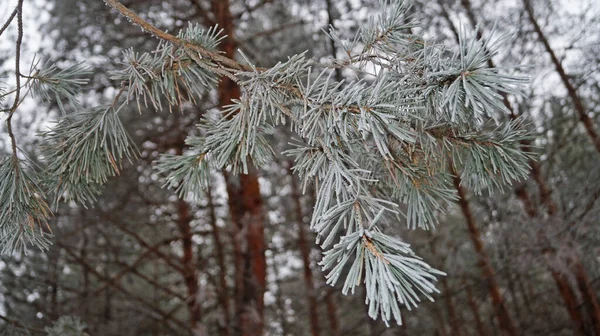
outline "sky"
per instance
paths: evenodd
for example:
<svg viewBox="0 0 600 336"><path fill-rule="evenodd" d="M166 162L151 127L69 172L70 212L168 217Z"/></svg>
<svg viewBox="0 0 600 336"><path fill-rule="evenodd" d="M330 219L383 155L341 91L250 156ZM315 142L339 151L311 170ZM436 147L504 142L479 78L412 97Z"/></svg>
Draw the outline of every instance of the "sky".
<svg viewBox="0 0 600 336"><path fill-rule="evenodd" d="M36 52L42 48L50 48L51 44L48 40L44 40L40 31L41 24L49 19L48 13L43 10L45 4L45 0L26 0L23 6L23 38L20 67L22 73L27 74L36 55ZM0 38L0 55L10 55L5 63L0 65L3 71L8 73L8 77L0 78L0 81L8 84L9 90L13 90L15 86L14 75L11 73L14 72L16 32L16 17L9 27ZM37 107L37 103L30 98L24 101L13 117L16 130L19 138L28 137L41 127L41 120L33 120L32 113ZM0 0L0 23L4 24L16 6L17 0ZM3 121L0 125L0 150L3 149L3 144L7 143L6 125ZM12 104L14 97L10 96L5 100L4 104ZM5 116L1 115L0 117L4 122Z"/></svg>

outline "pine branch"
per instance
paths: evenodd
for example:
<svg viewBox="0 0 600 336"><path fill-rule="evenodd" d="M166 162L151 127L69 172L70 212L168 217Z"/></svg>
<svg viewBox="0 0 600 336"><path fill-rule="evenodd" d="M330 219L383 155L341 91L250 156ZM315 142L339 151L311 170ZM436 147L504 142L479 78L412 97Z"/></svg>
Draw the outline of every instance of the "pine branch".
<svg viewBox="0 0 600 336"><path fill-rule="evenodd" d="M113 74L113 78L121 82L121 88L110 106L83 109L76 106L76 93L85 82L76 78L85 71L77 66L60 71L51 67L32 75L33 86L42 97L69 100L77 111L65 115L50 132L45 133L46 189L55 193L55 199L91 204L108 178L119 173L123 159L135 159L136 151L117 113L134 98L141 112L141 104L160 110L165 103L170 109L199 97L221 77L226 77L241 87L243 95L224 108L224 117L217 120L204 118L199 135L187 139L189 150L183 155L162 155L155 168L167 175L165 186L174 188L181 199L198 200L210 181L211 172L230 168L235 173L248 173L250 159L257 167L272 162L274 154L266 138L279 127L287 124L297 138L284 154L292 156L304 188L313 182L318 192L311 225L325 251L322 267L329 272L328 283L333 284L345 273L344 294L362 284L366 286L370 317L380 316L387 324L392 317L401 324L400 305L415 307L423 295L431 300L436 276L444 274L422 262L403 241L380 232L383 225L406 220L409 227L429 228L437 223L436 214L445 211L445 203L458 197L450 186L454 162L461 167L461 179L476 191L498 189L526 176L531 155L519 150L519 143L529 136L516 121L490 129L488 121L506 109L499 92L518 94L525 80L523 76L505 74L498 69L488 69L486 64L507 37L501 37L494 42L461 34L459 48L448 58L446 49L407 32L415 24L407 14L408 7L398 1L381 1L382 11L361 28L352 41L342 41L332 29L328 36L345 50L347 58L326 66L306 58L304 54L294 55L270 68L259 68L246 58L246 65L219 54L217 47L222 38L217 27L206 30L190 25L176 36L161 31L115 0L106 0L107 4L138 26L161 40L154 54L138 54L131 50L125 51L122 69ZM347 82L334 79L340 68L355 70L364 79ZM147 248L147 244L129 229L121 228ZM1 197L13 197L9 188L0 188ZM11 171L0 171L11 178Z"/></svg>
<svg viewBox="0 0 600 336"><path fill-rule="evenodd" d="M211 51L202 46L195 44L162 31L137 15L137 14L126 7L117 0L104 0L108 5L118 11L122 15L130 20L134 24L158 38L171 43L175 45L187 48L198 53L201 58L205 57L215 62L216 68L231 73L232 70L249 70L248 66L243 65L214 51Z"/></svg>
<svg viewBox="0 0 600 336"><path fill-rule="evenodd" d="M8 116L6 120L8 134L11 141L12 155L12 159L15 166L18 165L18 158L16 140L12 128L12 118L19 104L21 91L20 92L21 87L20 80L21 76L20 71L20 67L21 47L23 36L23 21L22 17L23 5L23 0L19 0L16 8L17 14L17 37L15 51L15 72L16 89L14 102L8 113ZM16 178L18 179L19 172L17 169L16 174ZM8 25L12 19L6 22Z"/></svg>

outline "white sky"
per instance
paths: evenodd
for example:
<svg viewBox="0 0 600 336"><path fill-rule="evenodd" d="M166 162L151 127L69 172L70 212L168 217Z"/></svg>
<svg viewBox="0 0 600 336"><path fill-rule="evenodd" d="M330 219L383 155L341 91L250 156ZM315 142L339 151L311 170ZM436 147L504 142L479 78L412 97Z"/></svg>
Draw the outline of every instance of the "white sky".
<svg viewBox="0 0 600 336"><path fill-rule="evenodd" d="M52 44L50 40L44 40L40 31L41 24L49 19L49 13L43 9L47 2L44 0L25 0L23 7L23 41L21 49L21 61L20 63L21 73L27 74L29 70L36 53L43 48L51 48ZM33 120L33 111L38 107L36 103L33 99L29 98L24 101L13 117L18 142L26 137L30 138L42 126L42 120ZM4 65L0 64L3 68L9 70L9 77L5 78L0 78L0 81L8 83L8 87L11 91L15 87L14 74L13 76L15 58L14 54L17 35L17 20L16 16L9 27L0 38L0 52L10 55ZM0 24L4 24L17 5L17 0L0 0ZM8 144L8 138L4 121L6 115L0 115L1 124L0 125L0 148L2 148L2 144ZM12 104L14 97L9 95L3 104Z"/></svg>

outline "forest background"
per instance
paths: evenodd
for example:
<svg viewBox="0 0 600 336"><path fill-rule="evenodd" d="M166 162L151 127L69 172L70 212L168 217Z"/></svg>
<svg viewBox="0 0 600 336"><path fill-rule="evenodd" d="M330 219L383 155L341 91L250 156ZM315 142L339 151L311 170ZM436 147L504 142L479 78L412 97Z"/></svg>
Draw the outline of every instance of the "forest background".
<svg viewBox="0 0 600 336"><path fill-rule="evenodd" d="M401 237L428 263L447 274L436 284L441 292L412 310L402 309L402 325L389 327L367 315L363 291L348 296L327 285L319 263L322 253L309 226L315 191L303 192L291 169L293 162L285 155L243 177L216 171L204 196L194 202L178 199L174 191L162 188L166 180L151 165L160 153L182 154L186 149L185 137L194 133L200 116L240 96L226 81L195 104L182 105L175 110L137 112L135 105L120 116L141 152L141 158L126 165L117 177L111 178L92 208L62 205L49 223L54 236L47 252L32 248L26 254L2 254L0 268L0 333L43 334L43 329L59 321L66 326L78 323L63 316L76 316L85 324L88 335L582 335L600 335L600 261L598 256L600 237L600 140L598 136L600 105L600 8L595 0L563 1L413 0L411 12L421 22L419 30L428 39L456 48L462 30L484 34L510 32L515 34L488 63L493 69L523 64L532 81L522 97L504 96L508 120L520 116L530 122L536 137L525 145L536 153L529 179L515 184L499 193L477 195L454 180L458 202L445 204L449 212L438 215L439 223L433 230L412 230L402 223L386 228L386 233ZM259 66L271 66L307 49L309 58L325 60L343 51L321 31L332 25L348 37L380 7L374 0L172 0L122 1L125 5L161 29L175 32L192 22L208 27L218 24L228 36L219 45L227 56L240 59L239 49ZM25 55L55 62L62 68L82 61L91 68L91 81L81 99L86 105L110 101L119 88L109 72L119 68L123 50L131 47L140 52L154 50L158 42L99 0L25 1ZM59 112L58 103L44 104L28 100L13 121L23 149L35 155L40 139L30 136L44 129ZM10 26L0 42L0 64L6 77L14 61L12 43L18 32ZM0 22L5 22L18 2L4 0L0 5ZM290 135L283 131L268 139L278 148L286 145ZM0 152L11 152L3 123L0 129ZM351 78L353 73L336 71L337 79Z"/></svg>

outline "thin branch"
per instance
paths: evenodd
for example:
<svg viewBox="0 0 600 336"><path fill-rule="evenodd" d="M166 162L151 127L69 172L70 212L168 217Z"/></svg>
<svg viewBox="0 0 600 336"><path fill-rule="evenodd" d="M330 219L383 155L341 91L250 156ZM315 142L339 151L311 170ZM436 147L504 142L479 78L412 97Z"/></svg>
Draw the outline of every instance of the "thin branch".
<svg viewBox="0 0 600 336"><path fill-rule="evenodd" d="M18 8L15 8L8 19L0 29L0 36L1 36L10 24L16 15L18 11Z"/></svg>
<svg viewBox="0 0 600 336"><path fill-rule="evenodd" d="M5 321L8 324L12 325L18 329L22 329L27 331L45 335L47 333L43 330L34 328L27 327L15 320L6 317L2 315L0 315L0 319Z"/></svg>
<svg viewBox="0 0 600 336"><path fill-rule="evenodd" d="M16 141L12 128L12 124L11 123L14 113L19 105L21 84L20 83L21 76L20 75L20 57L23 34L23 25L22 14L23 0L19 0L16 10L17 12L17 20L18 32L16 44L15 65L15 78L16 84L15 99L13 105L10 110L7 119L6 119L8 134L11 140L11 144L13 157L12 157L15 167L18 165L18 161ZM20 173L18 169L15 170L15 175L18 180Z"/></svg>
<svg viewBox="0 0 600 336"><path fill-rule="evenodd" d="M326 0L326 5L328 21L329 26L333 29L335 29L335 24L333 16L333 5L331 1L332 0ZM333 60L337 59L337 51L336 44L334 40L330 38L329 40L330 46L330 50ZM338 66L335 69L335 77L338 82L339 82L343 79L342 75L341 70Z"/></svg>
<svg viewBox="0 0 600 336"><path fill-rule="evenodd" d="M202 57L206 57L216 63L217 67L224 71L231 73L235 70L252 71L253 69L234 60L224 56L217 52L208 50L201 46L186 41L168 33L164 32L140 17L134 12L122 4L117 0L105 0L108 5L116 10L122 15L129 19L136 25L158 38L179 46L183 47L196 52Z"/></svg>
<svg viewBox="0 0 600 336"><path fill-rule="evenodd" d="M109 278L100 273L91 265L74 252L66 245L60 242L57 242L57 246L63 249L70 257L72 261L80 265L100 280L106 282L110 283L110 285L118 291L127 296L139 302L149 309L163 318L167 317L169 321L173 322L176 325L184 330L189 330L188 326L177 318L168 316L165 312L158 307L148 302L138 295L130 292L118 283L111 283Z"/></svg>
<svg viewBox="0 0 600 336"><path fill-rule="evenodd" d="M550 44L547 38L534 15L532 6L529 0L522 0L530 22L533 26L535 31L537 34L540 41L549 55L551 59L556 71L559 75L563 84L564 85L573 104L574 108L590 139L599 153L600 153L600 137L596 129L593 121L588 114L581 98L578 94L575 88L571 82L564 68Z"/></svg>

